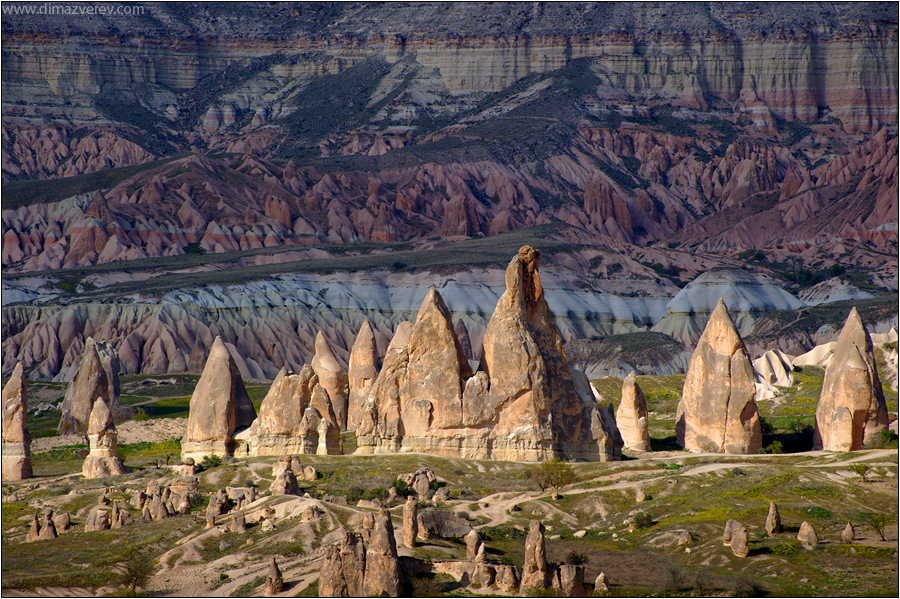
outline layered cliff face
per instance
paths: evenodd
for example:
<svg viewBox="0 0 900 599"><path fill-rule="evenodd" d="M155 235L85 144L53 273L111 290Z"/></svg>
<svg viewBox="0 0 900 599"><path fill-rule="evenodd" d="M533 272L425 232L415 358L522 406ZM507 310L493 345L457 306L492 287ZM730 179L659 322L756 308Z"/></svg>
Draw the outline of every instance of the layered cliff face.
<svg viewBox="0 0 900 599"><path fill-rule="evenodd" d="M726 4L277 5L252 7L252 18L224 4L191 11L172 5L147 6L143 15L76 20L44 14L3 19L2 226L4 275L22 283L3 300L37 302L46 294L19 290L62 286L79 293L77 310L98 319L136 371L198 370L212 333L206 315L191 315L179 330L171 313L186 309L176 294L252 280L277 287L288 262L320 273L355 252L395 252L436 248L445 242L522 233L518 245L552 239L557 266L616 294L600 311L565 305L559 327L566 339L640 330L660 320L657 314L682 284L713 267L749 264L770 274L853 265L875 286L896 289L898 167L897 112L897 15L889 5L733 6ZM44 379L72 369L78 340L49 305L32 311L4 307L4 356L23 360ZM273 376L283 364L297 369L308 358L306 336L347 306L327 303L326 316L273 325L270 313L238 315L224 329L259 325L286 339L287 348L274 360L262 341L245 351L250 376ZM397 270L418 268L408 256L392 260L361 258L353 272L371 264ZM121 320L108 304L137 294L138 319ZM100 299L90 287L122 282ZM229 280L222 273L234 263L242 270ZM349 347L349 332L341 330L341 349ZM155 307L143 309L148 289ZM396 315L387 330L410 315ZM293 245L297 252L271 253Z"/></svg>

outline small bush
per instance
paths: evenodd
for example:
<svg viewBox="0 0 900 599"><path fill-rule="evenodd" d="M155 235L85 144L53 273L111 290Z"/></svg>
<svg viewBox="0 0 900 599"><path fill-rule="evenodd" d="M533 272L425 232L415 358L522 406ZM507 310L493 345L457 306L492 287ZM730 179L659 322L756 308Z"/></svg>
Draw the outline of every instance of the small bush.
<svg viewBox="0 0 900 599"><path fill-rule="evenodd" d="M802 509L803 513L811 517L823 519L832 517L832 513L828 509L818 506L813 506Z"/></svg>
<svg viewBox="0 0 900 599"><path fill-rule="evenodd" d="M777 454L784 453L784 449L782 443L776 440L760 450L760 453Z"/></svg>
<svg viewBox="0 0 900 599"><path fill-rule="evenodd" d="M137 422L142 422L150 420L150 416L147 413L143 408L137 407L135 413L133 420Z"/></svg>
<svg viewBox="0 0 900 599"><path fill-rule="evenodd" d="M551 487L555 489L559 489L574 482L576 475L571 465L558 459L555 459L530 468L526 473L527 479L534 483L543 491Z"/></svg>
<svg viewBox="0 0 900 599"><path fill-rule="evenodd" d="M396 479L393 483L392 486L399 497L407 497L415 492L410 488L406 482L400 479Z"/></svg>
<svg viewBox="0 0 900 599"><path fill-rule="evenodd" d="M787 542L785 543L780 543L775 545L770 548L771 553L781 556L790 556L800 553L800 547L798 543Z"/></svg>
<svg viewBox="0 0 900 599"><path fill-rule="evenodd" d="M573 550L566 555L565 562L566 564L575 565L582 565L588 563L589 559L586 554L578 552Z"/></svg>
<svg viewBox="0 0 900 599"><path fill-rule="evenodd" d="M200 470L206 470L222 465L222 457L215 455L206 455L203 459L200 464Z"/></svg>
<svg viewBox="0 0 900 599"><path fill-rule="evenodd" d="M640 530L648 528L653 525L653 521L651 516L647 512L639 511L634 516L633 520L635 528Z"/></svg>
<svg viewBox="0 0 900 599"><path fill-rule="evenodd" d="M144 586L153 574L153 563L151 558L135 548L131 548L126 554L123 563L121 582L122 585L128 588L134 593L138 587Z"/></svg>
<svg viewBox="0 0 900 599"><path fill-rule="evenodd" d="M860 477L864 483L867 482L867 477L870 471L870 465L863 463L854 463L849 466L849 469Z"/></svg>

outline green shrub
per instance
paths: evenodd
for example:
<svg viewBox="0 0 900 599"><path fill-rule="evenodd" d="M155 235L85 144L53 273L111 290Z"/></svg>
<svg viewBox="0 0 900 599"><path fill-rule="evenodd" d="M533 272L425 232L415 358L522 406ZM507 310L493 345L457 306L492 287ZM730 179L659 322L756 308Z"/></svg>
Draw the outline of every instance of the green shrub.
<svg viewBox="0 0 900 599"><path fill-rule="evenodd" d="M589 559L586 554L578 552L573 550L566 555L565 562L566 564L575 565L582 565L588 563Z"/></svg>
<svg viewBox="0 0 900 599"><path fill-rule="evenodd" d="M527 479L536 484L542 492L551 487L555 489L559 489L574 482L576 475L570 464L554 458L553 460L539 464L528 469L525 474Z"/></svg>
<svg viewBox="0 0 900 599"><path fill-rule="evenodd" d="M799 543L793 542L786 542L784 543L780 543L775 545L770 548L771 553L781 556L790 556L798 554L800 551Z"/></svg>
<svg viewBox="0 0 900 599"><path fill-rule="evenodd" d="M854 463L849 466L849 469L860 477L864 483L867 482L867 476L870 470L870 465L863 463Z"/></svg>
<svg viewBox="0 0 900 599"><path fill-rule="evenodd" d="M639 530L642 530L651 527L653 524L653 520L649 513L642 511L638 511L634 516L633 522L635 527Z"/></svg>
<svg viewBox="0 0 900 599"><path fill-rule="evenodd" d="M222 457L215 455L206 455L201 462L199 466L200 466L201 471L207 470L216 467L220 466L222 463Z"/></svg>

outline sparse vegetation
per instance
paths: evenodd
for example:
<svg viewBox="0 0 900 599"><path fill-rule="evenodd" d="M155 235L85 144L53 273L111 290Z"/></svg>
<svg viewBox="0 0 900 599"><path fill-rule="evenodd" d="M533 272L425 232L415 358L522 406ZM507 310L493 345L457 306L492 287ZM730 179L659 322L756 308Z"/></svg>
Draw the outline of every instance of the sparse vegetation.
<svg viewBox="0 0 900 599"><path fill-rule="evenodd" d="M526 474L527 479L537 485L542 492L551 487L557 490L574 482L576 477L575 473L571 465L558 459L554 459L529 468Z"/></svg>

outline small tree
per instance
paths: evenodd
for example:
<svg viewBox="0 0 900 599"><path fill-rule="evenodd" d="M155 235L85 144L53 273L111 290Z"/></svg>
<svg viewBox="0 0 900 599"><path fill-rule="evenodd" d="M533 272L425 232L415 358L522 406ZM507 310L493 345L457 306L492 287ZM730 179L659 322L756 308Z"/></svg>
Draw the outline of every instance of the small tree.
<svg viewBox="0 0 900 599"><path fill-rule="evenodd" d="M126 554L123 563L123 569L121 583L130 589L133 595L137 588L145 585L153 573L153 560L135 548L131 548Z"/></svg>
<svg viewBox="0 0 900 599"><path fill-rule="evenodd" d="M557 459L551 460L532 467L525 473L529 481L536 483L542 492L551 487L557 490L574 482L576 475L570 464Z"/></svg>
<svg viewBox="0 0 900 599"><path fill-rule="evenodd" d="M885 530L888 523L888 517L883 513L871 513L866 515L865 521L879 536L883 542L885 539Z"/></svg>
<svg viewBox="0 0 900 599"><path fill-rule="evenodd" d="M850 470L854 473L861 477L861 478L864 483L867 482L867 476L870 470L870 465L863 463L854 463L849 466Z"/></svg>

